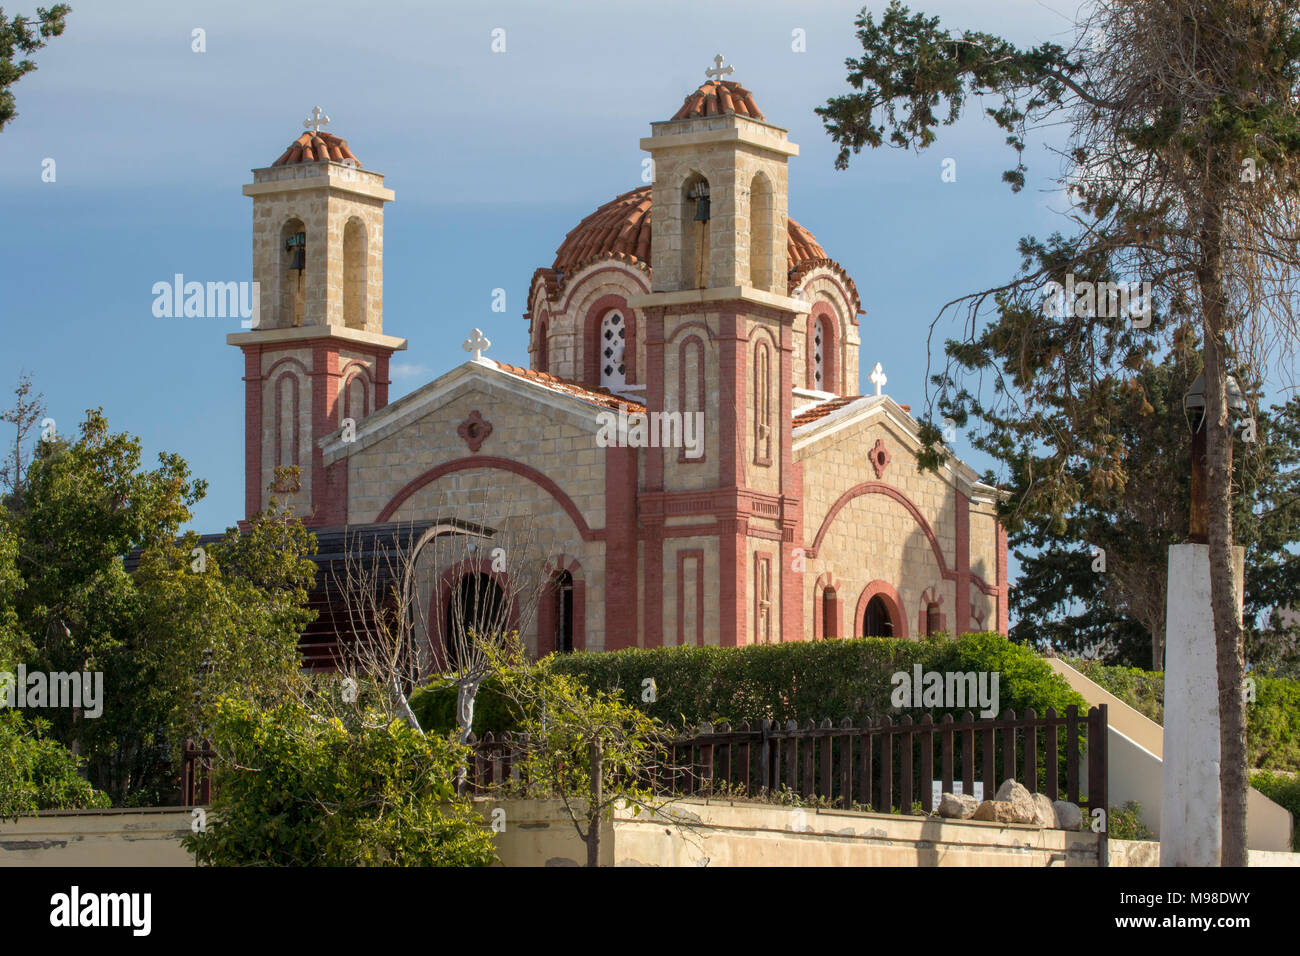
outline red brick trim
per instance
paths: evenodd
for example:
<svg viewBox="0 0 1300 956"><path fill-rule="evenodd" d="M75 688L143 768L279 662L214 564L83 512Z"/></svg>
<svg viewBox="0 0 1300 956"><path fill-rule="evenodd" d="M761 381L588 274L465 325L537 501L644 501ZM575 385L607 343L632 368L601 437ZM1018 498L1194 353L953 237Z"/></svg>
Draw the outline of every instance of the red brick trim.
<svg viewBox="0 0 1300 956"><path fill-rule="evenodd" d="M570 518L585 541L605 540L606 530L590 528L575 504L549 477L525 464L508 459L489 456L477 456L472 458L462 458L449 461L428 470L409 482L393 496L375 519L375 523L383 523L392 520L395 513L415 492L445 475L469 469L484 468L495 468L523 477L545 490L562 508Z"/></svg>
<svg viewBox="0 0 1300 956"><path fill-rule="evenodd" d="M611 650L638 646L638 543L637 508L638 448L605 448L605 528L603 534L605 542L605 609L604 648ZM647 601L651 597L647 583Z"/></svg>
<svg viewBox="0 0 1300 956"><path fill-rule="evenodd" d="M637 377L636 354L638 320L636 311L628 307L625 297L611 293L600 297L589 307L583 324L584 334L583 382L589 387L597 388L601 386L599 355L601 347L599 343L601 322L609 312L617 310L623 314L626 329L624 362L625 368L625 380L628 385L641 384Z"/></svg>
<svg viewBox="0 0 1300 956"><path fill-rule="evenodd" d="M483 418L481 412L476 409L471 411L468 417L457 426L457 434L467 445L470 452L477 453L494 429L491 422Z"/></svg>
<svg viewBox="0 0 1300 956"><path fill-rule="evenodd" d="M260 510L262 501L263 435L263 377L261 373L261 345L242 346L245 363L244 383L245 387L245 518L249 519Z"/></svg>
<svg viewBox="0 0 1300 956"><path fill-rule="evenodd" d="M773 394L776 390L772 382L774 372L779 373L777 364L773 359L772 343L765 337L758 337L753 347L753 365L750 377L754 419L752 440L754 444L753 463L761 467L769 467L773 462L772 448L775 443L779 411L780 397L773 401ZM766 368L765 390L760 388L760 370ZM763 421L763 410L766 405L766 421ZM762 434L765 427L766 435Z"/></svg>
<svg viewBox="0 0 1300 956"><path fill-rule="evenodd" d="M842 609L844 605L841 582L834 576L833 572L827 571L818 577L814 583L813 596L813 639L836 638L845 632L842 623ZM824 592L829 589L835 593L831 601L833 614L828 628L824 613Z"/></svg>
<svg viewBox="0 0 1300 956"><path fill-rule="evenodd" d="M680 645L685 644L685 562L692 559L696 561L696 646L705 646L704 623L704 607L706 596L704 579L705 553L703 549L681 549L676 552L677 563L676 584L676 643Z"/></svg>
<svg viewBox="0 0 1300 956"><path fill-rule="evenodd" d="M555 636L558 625L557 605L558 591L556 580L561 572L569 571L573 582L573 651L583 651L587 649L585 627L586 584L581 565L577 559L562 554L549 559L547 567L549 582L538 609L537 657L541 658L558 650Z"/></svg>
<svg viewBox="0 0 1300 956"><path fill-rule="evenodd" d="M893 630L893 637L908 640L906 619L898 592L891 584L882 580L874 580L866 585L857 602L854 620L854 634L862 637L864 615L868 604L873 597L880 596L889 614Z"/></svg>

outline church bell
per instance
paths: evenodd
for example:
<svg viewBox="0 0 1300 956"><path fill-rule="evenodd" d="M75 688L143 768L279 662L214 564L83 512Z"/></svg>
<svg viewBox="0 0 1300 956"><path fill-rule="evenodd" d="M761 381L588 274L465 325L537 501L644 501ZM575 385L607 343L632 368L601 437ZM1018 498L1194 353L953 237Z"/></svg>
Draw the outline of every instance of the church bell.
<svg viewBox="0 0 1300 956"><path fill-rule="evenodd" d="M297 233L289 238L286 242L286 250L292 253L289 269L301 273L305 270L305 233Z"/></svg>

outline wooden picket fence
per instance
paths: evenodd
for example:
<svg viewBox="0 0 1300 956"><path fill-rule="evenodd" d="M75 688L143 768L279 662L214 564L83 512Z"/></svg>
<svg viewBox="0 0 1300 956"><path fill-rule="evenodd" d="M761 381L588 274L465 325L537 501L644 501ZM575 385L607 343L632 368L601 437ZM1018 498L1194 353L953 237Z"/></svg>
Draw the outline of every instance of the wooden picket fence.
<svg viewBox="0 0 1300 956"><path fill-rule="evenodd" d="M952 792L958 782L963 793L973 794L976 781L982 782L985 800L993 797L1001 781L1011 778L1053 800L1064 799L1090 809L1107 807L1107 707L1101 704L1082 715L1073 704L1060 716L1050 707L1041 718L1030 708L1020 717L1008 709L999 719L977 719L968 711L958 721L945 713L937 723L928 713L915 722L906 714L897 723L890 716L858 727L850 721L778 725L766 719L757 725L704 724L696 734L667 741L664 760L653 768L649 784L660 793L691 795L733 794L755 796L794 795L802 800L831 806L912 813L918 803L925 814L934 810L934 781L942 792ZM473 742L474 756L466 784L477 793L521 782L521 763L532 744L526 735L505 734L498 738L489 733Z"/></svg>

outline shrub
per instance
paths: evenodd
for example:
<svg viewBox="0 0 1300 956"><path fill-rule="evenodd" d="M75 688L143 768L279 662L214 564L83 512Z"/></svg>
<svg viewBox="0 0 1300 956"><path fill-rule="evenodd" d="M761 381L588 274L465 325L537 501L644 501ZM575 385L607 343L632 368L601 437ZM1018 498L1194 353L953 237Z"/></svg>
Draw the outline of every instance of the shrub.
<svg viewBox="0 0 1300 956"><path fill-rule="evenodd" d="M1292 815L1292 850L1300 853L1300 778L1292 774L1267 771L1259 771L1251 774L1251 786L1258 790L1267 797L1287 809Z"/></svg>
<svg viewBox="0 0 1300 956"><path fill-rule="evenodd" d="M457 688L451 681L439 677L425 687L416 690L410 697L410 706L425 733L446 736L457 729L456 716ZM481 684L475 699L472 729L480 738L487 732L497 735L516 728L519 721L519 710L502 693L502 685L499 678L491 676Z"/></svg>
<svg viewBox="0 0 1300 956"><path fill-rule="evenodd" d="M907 641L880 637L747 646L742 648L676 647L551 656L544 665L581 678L593 689L623 689L631 702L672 727L687 728L705 721L756 722L766 717L779 722L849 718L856 721L899 714L891 704L892 674L920 665L924 671L995 671L1000 673L999 711L1033 708L1041 715L1051 706L1061 712L1072 703L1084 709L1084 701L1030 649L1010 643L1001 634L973 634L954 640ZM911 708L914 720L922 709L938 716L978 708L974 705L963 708ZM653 680L654 701L643 700L648 680Z"/></svg>
<svg viewBox="0 0 1300 956"><path fill-rule="evenodd" d="M205 832L188 835L184 842L201 863L218 865L339 866L482 866L494 861L492 837L466 799L456 797L454 777L465 753L444 737L420 734L401 721L387 726L346 726L338 719L323 719L290 702L268 712L248 703L225 700L220 704L213 742L220 755L214 779L214 797Z"/></svg>
<svg viewBox="0 0 1300 956"><path fill-rule="evenodd" d="M1155 834L1141 821L1141 803L1137 801L1128 801L1121 807L1110 807L1107 814L1107 833L1111 838L1125 840L1156 840Z"/></svg>
<svg viewBox="0 0 1300 956"><path fill-rule="evenodd" d="M48 724L39 719L29 721L17 711L0 712L0 821L44 810L107 807L111 804L107 795L94 789L78 772L81 761L57 740L44 736Z"/></svg>

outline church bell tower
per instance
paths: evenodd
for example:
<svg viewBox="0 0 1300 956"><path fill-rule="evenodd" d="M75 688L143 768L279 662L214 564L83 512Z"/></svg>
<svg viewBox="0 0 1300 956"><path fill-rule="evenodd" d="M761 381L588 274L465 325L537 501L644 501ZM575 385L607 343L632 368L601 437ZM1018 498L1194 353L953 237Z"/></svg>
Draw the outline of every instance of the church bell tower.
<svg viewBox="0 0 1300 956"><path fill-rule="evenodd" d="M308 525L319 527L346 523L347 517L347 460L325 468L318 440L351 422L355 423L387 404L391 353L406 348L406 340L383 334L382 269L384 204L394 199L381 174L363 168L344 140L320 128L330 122L318 106L303 124L306 129L271 166L253 170L253 182L243 186L243 194L253 199L253 270L259 310L250 330L227 335L227 342L244 351L246 518L265 507L277 466L298 466L299 488L275 490L280 504L291 504Z"/></svg>
<svg viewBox="0 0 1300 956"><path fill-rule="evenodd" d="M810 312L810 305L787 295L788 159L799 152L784 130L766 122L748 90L722 78L732 72L718 56L704 83L670 120L655 123L640 145L654 158L654 232L651 292L628 302L645 313L648 411L705 412L706 454L692 459L672 449L647 449L640 517L651 542L646 549L647 575L658 575L667 594L674 593L674 577L698 558L708 592L714 574L720 601L716 623L724 647L801 638L801 570L793 545L799 540L801 479L792 462L792 369L795 319ZM677 527L688 516L711 522L715 532L687 537ZM647 633L658 633L663 622L647 621Z"/></svg>

